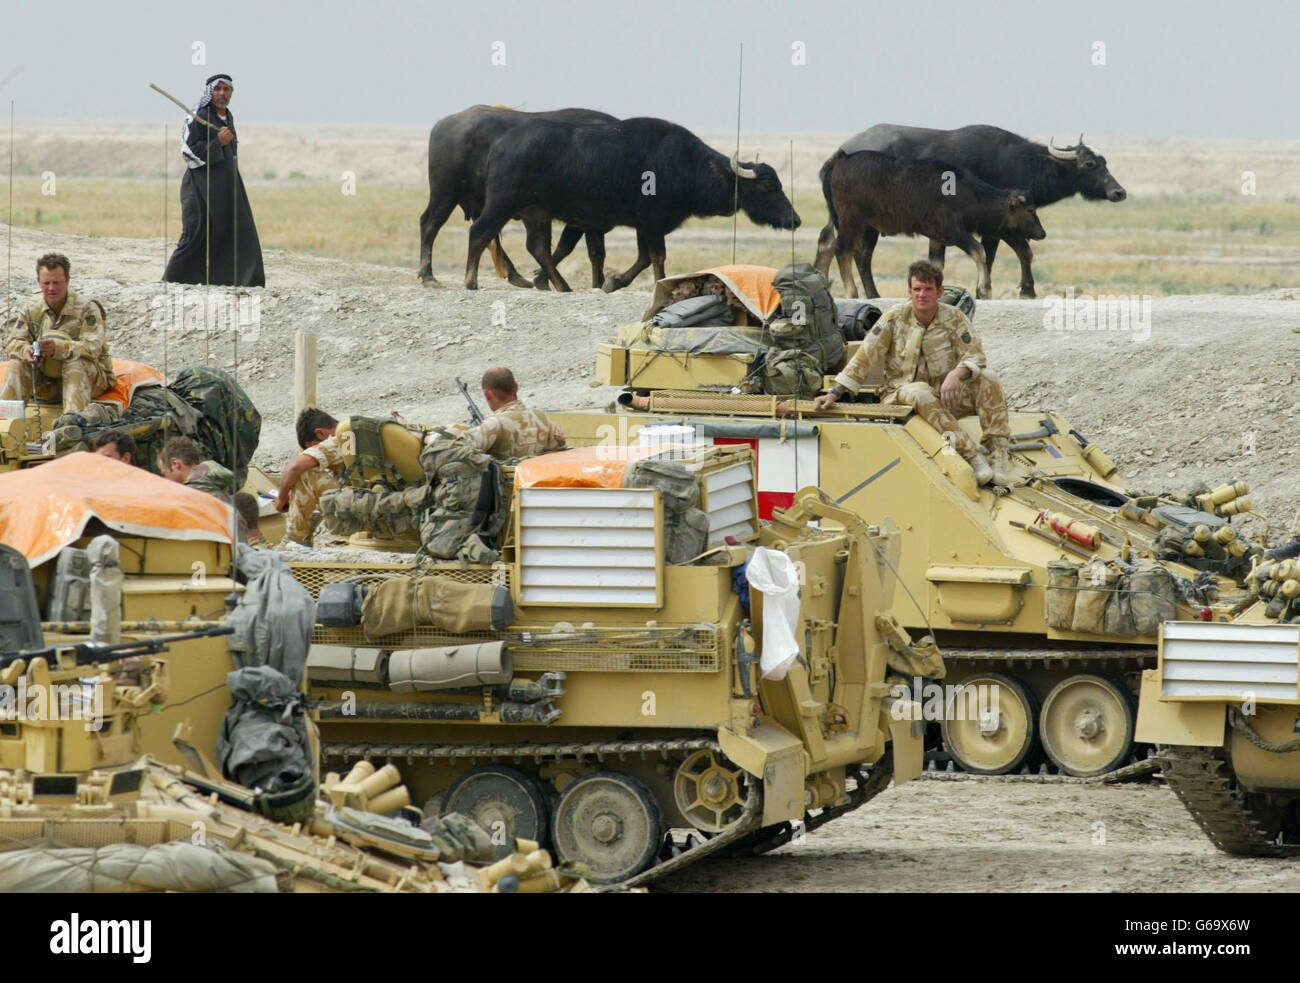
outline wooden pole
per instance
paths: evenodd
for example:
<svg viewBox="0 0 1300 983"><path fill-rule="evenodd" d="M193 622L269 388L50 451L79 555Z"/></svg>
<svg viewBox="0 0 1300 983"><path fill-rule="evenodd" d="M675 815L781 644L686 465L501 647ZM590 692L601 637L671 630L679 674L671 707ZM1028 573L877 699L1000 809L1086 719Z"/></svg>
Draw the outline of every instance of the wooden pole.
<svg viewBox="0 0 1300 983"><path fill-rule="evenodd" d="M317 405L317 334L312 330L298 330L295 334L295 350L294 415L295 421L303 409Z"/></svg>

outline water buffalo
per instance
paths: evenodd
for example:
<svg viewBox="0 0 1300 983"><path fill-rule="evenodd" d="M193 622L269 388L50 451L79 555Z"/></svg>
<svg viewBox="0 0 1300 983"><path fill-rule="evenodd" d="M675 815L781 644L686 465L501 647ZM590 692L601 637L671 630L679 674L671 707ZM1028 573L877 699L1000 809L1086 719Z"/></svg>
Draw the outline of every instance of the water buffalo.
<svg viewBox="0 0 1300 983"><path fill-rule="evenodd" d="M711 149L687 129L658 118L636 118L613 123L579 124L533 119L495 142L487 156L486 203L470 230L465 286L475 289L480 255L510 217L520 214L528 227L528 248L560 291L569 289L550 254L550 223L553 218L600 230L623 224L637 229L638 259L626 272L605 279L607 293L625 286L652 262L656 278L664 277L665 236L693 216L734 215L737 204L754 222L784 229L798 228L799 219L771 165L739 162Z"/></svg>
<svg viewBox="0 0 1300 983"><path fill-rule="evenodd" d="M942 263L943 247L957 245L972 258L978 269L978 296L989 296L989 276L985 254L980 240L1013 234L1030 239L1044 239L1044 231L1025 192L992 187L968 171L942 161L905 161L889 155L868 151L846 154L839 150L823 166L820 173L830 221L819 237L816 265L826 274L832 251L837 255L846 295L857 296L850 259L856 260L867 298L879 297L871 272L871 258L879 235L918 234L931 238L930 257Z"/></svg>
<svg viewBox="0 0 1300 983"><path fill-rule="evenodd" d="M533 119L594 123L613 122L617 118L598 111L576 108L534 113L518 111L498 106L477 105L438 121L431 129L428 148L429 202L420 219L421 249L420 280L426 283L435 282L431 264L434 239L454 208L460 205L467 220L472 221L481 213L485 198L485 174L487 154L493 142L505 133ZM588 255L591 261L593 286L598 287L603 284L604 230L587 230L567 225L552 260L556 265L569 254L586 231ZM542 272L531 282L519 274L501 246L498 235L490 246L497 273L516 286L548 288L547 278Z"/></svg>
<svg viewBox="0 0 1300 983"><path fill-rule="evenodd" d="M839 149L846 153L867 150L886 153L905 160L935 159L965 168L994 187L1024 189L1031 203L1038 209L1078 193L1087 200L1123 201L1128 194L1109 172L1104 158L1082 143L1082 134L1076 145L1064 148L1036 143L1005 130L990 125L971 125L947 131L891 124L878 124L849 139ZM1021 264L1020 297L1035 297L1031 250L1025 237L1009 231L1001 236L985 237L982 244L990 272L1000 241L1004 241L1016 252ZM944 247L932 244L931 254L941 260Z"/></svg>

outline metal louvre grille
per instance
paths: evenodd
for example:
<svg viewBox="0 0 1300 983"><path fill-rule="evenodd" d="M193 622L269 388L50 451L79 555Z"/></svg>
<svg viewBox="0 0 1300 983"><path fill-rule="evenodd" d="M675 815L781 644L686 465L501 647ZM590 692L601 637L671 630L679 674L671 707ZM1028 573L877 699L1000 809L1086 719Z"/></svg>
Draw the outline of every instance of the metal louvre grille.
<svg viewBox="0 0 1300 983"><path fill-rule="evenodd" d="M557 631L550 626L512 628L505 633L504 639L511 652L516 669L530 671L670 672L687 673L718 672L721 662L720 639L716 628L707 624L648 628L608 626Z"/></svg>
<svg viewBox="0 0 1300 983"><path fill-rule="evenodd" d="M326 562L318 563L290 563L290 568L298 582L308 590L314 600L319 599L320 591L325 584L347 582L369 585L389 579L435 574L463 583L492 583L495 577L498 584L510 586L510 564L502 564L497 567L479 566L462 567L458 564L424 564L419 566L396 564L380 564L358 565ZM496 639L497 633L484 631L455 635L427 627L374 639L367 636L361 627L339 628L315 625L311 642L315 644L347 645L381 648L431 647Z"/></svg>

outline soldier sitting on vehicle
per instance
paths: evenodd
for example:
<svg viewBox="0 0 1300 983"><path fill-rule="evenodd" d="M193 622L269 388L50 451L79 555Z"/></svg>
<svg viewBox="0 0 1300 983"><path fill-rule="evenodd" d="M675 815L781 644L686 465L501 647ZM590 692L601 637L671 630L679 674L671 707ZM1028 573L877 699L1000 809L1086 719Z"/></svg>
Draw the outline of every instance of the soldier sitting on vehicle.
<svg viewBox="0 0 1300 983"><path fill-rule="evenodd" d="M510 369L502 365L487 369L482 378L481 386L492 415L466 433L465 437L473 446L500 460L508 460L534 456L552 451L566 449L566 436L562 428L550 422L542 412L528 407L518 398L518 385Z"/></svg>
<svg viewBox="0 0 1300 983"><path fill-rule="evenodd" d="M214 496L228 504L232 503L235 492L235 476L218 462L203 458L197 444L188 437L178 436L168 440L159 458L159 468L163 477Z"/></svg>
<svg viewBox="0 0 1300 983"><path fill-rule="evenodd" d="M909 301L894 307L879 319L848 365L840 372L831 391L815 399L815 409L827 408L847 393L857 393L873 374L883 370L886 387L881 403L909 405L941 434L948 435L954 449L971 464L977 484L1009 485L1012 479L1009 446L1010 427L1005 397L998 378L988 369L981 343L967 318L954 307L938 303L943 281L942 269L925 259L909 267ZM983 443L992 456L992 468L980 447L957 424L958 417L973 413L979 416Z"/></svg>
<svg viewBox="0 0 1300 983"><path fill-rule="evenodd" d="M302 451L284 470L275 504L276 511L287 513L285 540L311 546L315 525L314 514L324 493L339 486L338 476L344 465L342 449L336 436L338 421L326 412L314 407L308 407L300 412L295 424L297 440Z"/></svg>
<svg viewBox="0 0 1300 983"><path fill-rule="evenodd" d="M82 412L92 400L114 387L115 379L107 340L103 306L95 299L84 299L69 291L70 263L66 256L51 252L39 258L36 266L41 294L22 312L6 340L7 373L0 391L0 399L62 403L63 414Z"/></svg>
<svg viewBox="0 0 1300 983"><path fill-rule="evenodd" d="M139 452L133 437L124 431L102 430L93 437L90 442L90 448L91 452L117 460L133 466L141 466L137 460Z"/></svg>

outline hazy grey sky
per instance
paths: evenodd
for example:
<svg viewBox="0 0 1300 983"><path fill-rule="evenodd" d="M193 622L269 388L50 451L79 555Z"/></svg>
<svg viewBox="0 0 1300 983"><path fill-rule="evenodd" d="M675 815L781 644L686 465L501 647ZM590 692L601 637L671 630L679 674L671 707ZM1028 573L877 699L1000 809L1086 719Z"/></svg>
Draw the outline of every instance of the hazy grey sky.
<svg viewBox="0 0 1300 983"><path fill-rule="evenodd" d="M744 42L743 130L855 132L877 121L946 127L982 121L1029 133L1222 137L1295 137L1300 11L1285 2L1149 2L1145 0L850 2L627 0L416 2L385 0L150 2L70 0L44 4L10 1L1 17L0 80L21 64L24 69L0 90L0 106L13 99L17 116L173 121L177 116L146 84L153 80L192 104L209 74L225 70L235 77L234 111L242 121L421 124L481 101L541 109L580 104L624 116L659 115L700 130L727 130L735 126L738 43ZM195 41L206 44L206 66L190 63ZM1095 42L1104 42L1105 65L1094 65ZM791 64L800 41L807 64Z"/></svg>

